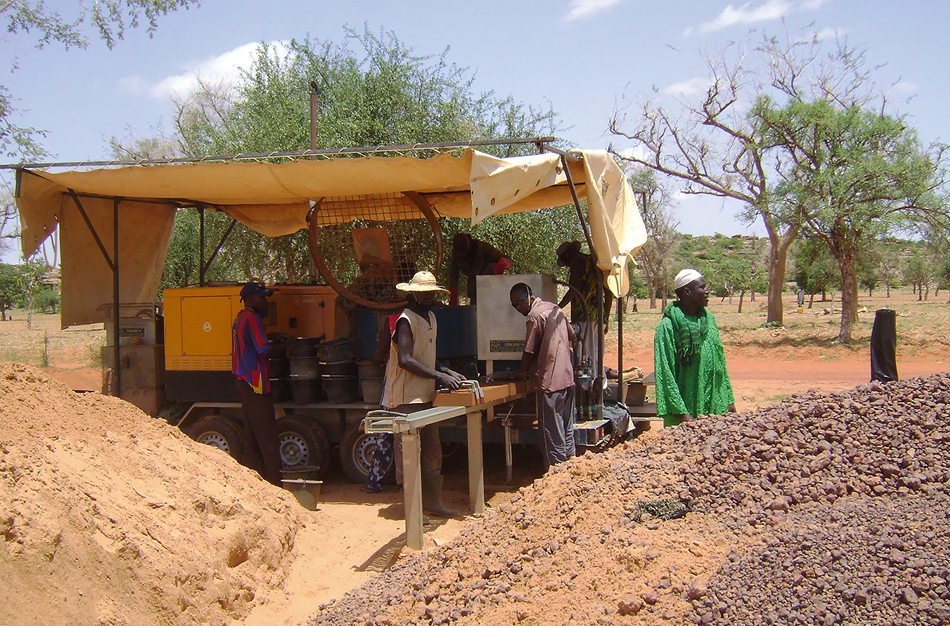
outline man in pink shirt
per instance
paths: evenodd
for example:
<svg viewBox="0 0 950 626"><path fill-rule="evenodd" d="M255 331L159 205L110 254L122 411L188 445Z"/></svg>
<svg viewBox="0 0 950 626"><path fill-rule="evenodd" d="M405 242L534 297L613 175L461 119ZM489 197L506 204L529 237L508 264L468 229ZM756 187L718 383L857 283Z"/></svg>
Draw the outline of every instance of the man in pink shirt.
<svg viewBox="0 0 950 626"><path fill-rule="evenodd" d="M574 404L574 373L570 349L574 341L574 333L563 312L556 304L544 301L534 296L526 283L519 283L510 288L510 304L526 317L526 342L517 376L521 378L528 377L528 390L536 393L536 411L542 435L542 448L545 459L545 470L551 465L565 461L575 455L574 428L575 417Z"/></svg>

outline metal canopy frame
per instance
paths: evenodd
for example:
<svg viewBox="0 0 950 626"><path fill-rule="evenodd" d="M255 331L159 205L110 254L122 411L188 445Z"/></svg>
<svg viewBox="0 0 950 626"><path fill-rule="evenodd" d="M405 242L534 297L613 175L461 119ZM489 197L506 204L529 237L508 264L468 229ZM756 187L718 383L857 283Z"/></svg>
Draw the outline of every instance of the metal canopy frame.
<svg viewBox="0 0 950 626"><path fill-rule="evenodd" d="M551 145L559 139L552 136L457 142L404 144L327 149L310 149L298 151L279 151L198 157L183 157L160 159L77 161L34 163L0 164L0 169L15 169L18 196L21 173L25 170L59 168L95 168L247 161L318 159L329 159L341 157L363 157L377 155L403 155L421 152L439 153L488 146L535 145L539 152L552 152L560 157L579 222L589 250L594 251L589 224L583 213L576 186L567 163L580 161L581 157ZM119 337L120 316L119 305L119 205L125 198L112 197L114 204L113 226L114 230L113 252L111 258L81 203L80 197L107 197L90 194L81 194L70 189L69 193L85 221L107 264L113 272L113 320L115 342L114 351L114 396L121 394L121 377ZM178 208L196 208L199 212L199 285L204 286L206 272L238 222L234 218L209 258L205 260L205 226L204 213L211 205L186 199L166 200L137 199L136 202L151 202L164 205L174 205ZM598 310L598 355L597 372L604 374L604 287L603 279L597 282ZM599 415L603 416L603 390L599 389L597 394ZM619 353L620 386L622 394L622 344Z"/></svg>

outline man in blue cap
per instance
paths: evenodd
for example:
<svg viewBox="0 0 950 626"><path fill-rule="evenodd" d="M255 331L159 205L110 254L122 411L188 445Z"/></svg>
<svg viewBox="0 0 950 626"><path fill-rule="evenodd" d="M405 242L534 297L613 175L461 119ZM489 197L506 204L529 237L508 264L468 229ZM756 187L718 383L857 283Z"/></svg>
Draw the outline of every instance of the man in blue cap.
<svg viewBox="0 0 950 626"><path fill-rule="evenodd" d="M294 344L296 337L290 337L272 346L265 331L263 320L268 311L267 297L274 292L255 282L249 282L242 287L240 295L246 307L237 315L232 328L232 369L235 379L235 386L242 403L244 416L243 433L245 449L243 463L261 474L268 482L281 486L281 464L278 447L278 436L275 411L270 388L270 354L273 350L282 351Z"/></svg>

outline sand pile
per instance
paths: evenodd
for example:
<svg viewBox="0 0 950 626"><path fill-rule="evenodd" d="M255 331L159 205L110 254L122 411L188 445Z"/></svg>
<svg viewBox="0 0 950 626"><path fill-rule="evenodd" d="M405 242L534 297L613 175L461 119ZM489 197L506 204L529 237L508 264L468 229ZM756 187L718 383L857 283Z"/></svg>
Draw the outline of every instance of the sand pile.
<svg viewBox="0 0 950 626"><path fill-rule="evenodd" d="M130 404L97 394L77 394L28 366L0 363L0 623L24 625L228 624L245 616L257 594L281 584L290 564L295 536L305 513L289 493L271 486L215 448L197 444L165 422L148 417Z"/></svg>
<svg viewBox="0 0 950 626"><path fill-rule="evenodd" d="M342 600L322 608L313 624L657 624L950 624L950 373L898 383L865 385L847 393L798 395L774 407L739 415L706 418L646 436L601 455L588 455L558 467L506 505L466 527L458 540L410 559ZM667 520L644 513L649 510L685 515ZM665 504L658 510L643 503Z"/></svg>

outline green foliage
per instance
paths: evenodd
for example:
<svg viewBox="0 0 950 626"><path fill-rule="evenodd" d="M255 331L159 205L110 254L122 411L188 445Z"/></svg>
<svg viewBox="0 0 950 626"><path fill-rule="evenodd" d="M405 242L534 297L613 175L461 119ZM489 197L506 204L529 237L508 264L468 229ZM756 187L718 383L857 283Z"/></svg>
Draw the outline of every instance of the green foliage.
<svg viewBox="0 0 950 626"><path fill-rule="evenodd" d="M794 281L807 294L812 295L840 287L840 276L834 259L829 252L827 247L820 239L812 237L800 240L793 245L793 255L795 263Z"/></svg>
<svg viewBox="0 0 950 626"><path fill-rule="evenodd" d="M23 290L23 278L16 266L4 263L0 263L0 319L6 320L7 316L7 311L17 306L22 302Z"/></svg>
<svg viewBox="0 0 950 626"><path fill-rule="evenodd" d="M91 43L83 30L87 15L98 36L110 49L122 38L126 30L137 28L142 17L148 22L147 32L151 35L157 27L157 19L167 13L199 3L199 0L96 0L88 10L85 2L66 3L65 10L73 16L65 17L56 10L52 10L41 0L17 0L3 3L0 7L0 20L5 21L7 38L12 39L23 33L35 39L35 47L42 48L51 43L60 43L67 49L74 47L85 48ZM0 150L11 156L18 156L26 160L46 155L36 139L45 135L44 131L18 126L12 119L16 113L15 99L4 85L0 85ZM9 71L16 70L15 60ZM57 10L64 3L56 3Z"/></svg>
<svg viewBox="0 0 950 626"><path fill-rule="evenodd" d="M60 296L51 286L45 285L38 289L34 297L33 302L36 309L46 313L55 314L59 307L61 300Z"/></svg>
<svg viewBox="0 0 950 626"><path fill-rule="evenodd" d="M941 201L933 192L937 179L939 153L932 157L918 141L915 131L907 126L902 119L857 105L843 106L830 100L798 101L778 104L766 95L758 99L751 112L767 143L776 146L789 165L781 181L773 187L773 201L798 210L804 215L803 233L823 241L839 266L842 292L842 313L839 341L846 342L851 339L851 330L857 318L858 265L861 255L867 253L871 242L899 229L922 224L938 225L950 222Z"/></svg>
<svg viewBox="0 0 950 626"><path fill-rule="evenodd" d="M644 286L651 300L651 306L655 305L655 299L662 294L668 294L667 285L673 273L671 267L681 237L676 231L679 222L674 218L673 195L668 186L661 184L655 171L648 168L639 168L630 174L629 179L632 186L643 191L645 205L641 211L647 233L647 240L636 256L639 272L644 281Z"/></svg>
<svg viewBox="0 0 950 626"><path fill-rule="evenodd" d="M189 156L299 150L310 148L310 93L315 92L315 143L317 148L355 147L396 144L436 143L539 135L556 131L555 113L472 90L474 74L447 61L447 50L438 55L420 56L397 39L393 33L345 30L343 43L315 40L292 41L286 58L267 45L260 45L255 63L233 90L208 85L179 104L177 136L180 151ZM307 232L271 239L238 225L225 242L206 276L208 280L245 280L253 278L271 282L305 282L311 273ZM555 209L548 212L492 218L474 229L458 220L442 220L447 242L455 232L468 232L515 256L515 271L537 271L554 268L552 241L579 237L572 209ZM163 279L165 288L198 283L198 221L194 212L178 211ZM230 223L230 219L218 214L206 214L207 257ZM486 149L503 157L528 151L530 147L499 147ZM544 238L522 236L526 232L542 234ZM128 155L136 150L117 147Z"/></svg>

